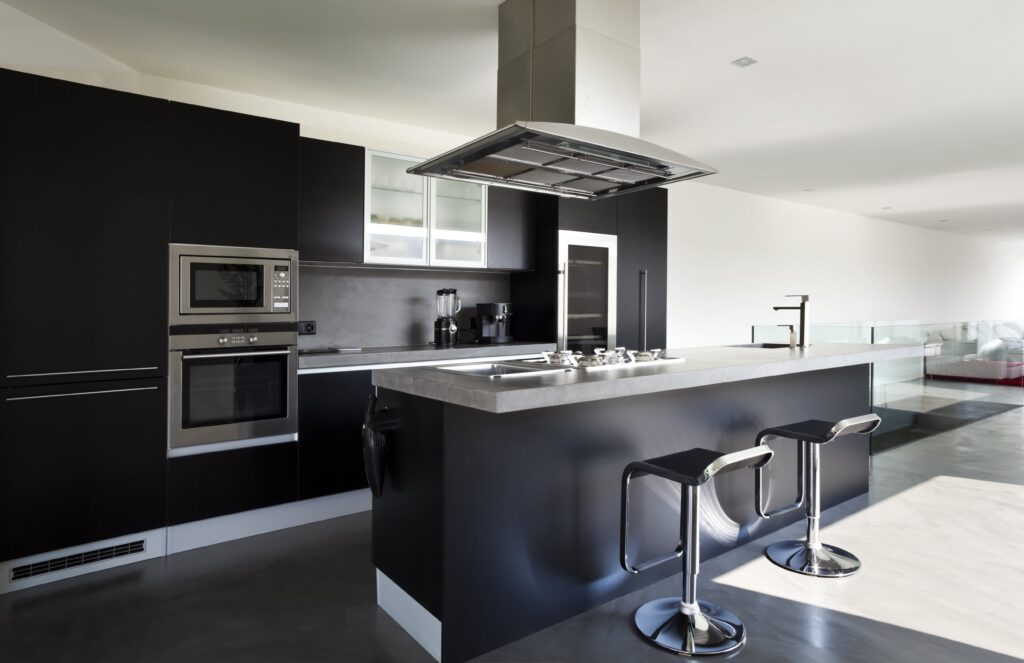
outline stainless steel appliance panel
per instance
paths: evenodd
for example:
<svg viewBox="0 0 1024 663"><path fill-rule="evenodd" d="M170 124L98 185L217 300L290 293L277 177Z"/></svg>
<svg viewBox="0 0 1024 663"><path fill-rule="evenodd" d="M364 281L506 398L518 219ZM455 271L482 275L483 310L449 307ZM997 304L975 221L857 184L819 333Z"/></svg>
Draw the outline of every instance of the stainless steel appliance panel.
<svg viewBox="0 0 1024 663"><path fill-rule="evenodd" d="M296 322L297 316L298 253L292 250L176 244L170 244L170 278L169 319L171 325L194 324L231 324L277 322Z"/></svg>
<svg viewBox="0 0 1024 663"><path fill-rule="evenodd" d="M222 350L172 350L170 354L170 398L169 444L171 448L242 440L297 433L297 345L270 345L253 347L227 347Z"/></svg>

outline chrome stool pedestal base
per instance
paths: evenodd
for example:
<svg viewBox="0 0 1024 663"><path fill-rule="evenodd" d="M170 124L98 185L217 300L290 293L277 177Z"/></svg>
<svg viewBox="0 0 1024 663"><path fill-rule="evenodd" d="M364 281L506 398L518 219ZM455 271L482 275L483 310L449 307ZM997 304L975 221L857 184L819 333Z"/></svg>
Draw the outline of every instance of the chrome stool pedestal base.
<svg viewBox="0 0 1024 663"><path fill-rule="evenodd" d="M788 570L807 575L818 577L844 577L854 574L861 566L861 562L855 555L843 549L823 543L819 548L813 548L805 541L792 540L775 543L765 548L765 556L775 564Z"/></svg>
<svg viewBox="0 0 1024 663"><path fill-rule="evenodd" d="M743 622L732 612L708 601L698 600L700 614L687 615L681 612L681 597L670 597L647 602L636 611L634 621L639 632L652 644L675 653L688 656L704 656L728 653L741 647L747 638Z"/></svg>

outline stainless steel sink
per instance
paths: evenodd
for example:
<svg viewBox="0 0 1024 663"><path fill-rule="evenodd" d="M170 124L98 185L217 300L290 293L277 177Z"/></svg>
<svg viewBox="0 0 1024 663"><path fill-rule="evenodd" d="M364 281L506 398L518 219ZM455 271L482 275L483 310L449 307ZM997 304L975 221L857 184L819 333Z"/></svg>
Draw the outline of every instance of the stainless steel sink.
<svg viewBox="0 0 1024 663"><path fill-rule="evenodd" d="M788 343L750 343L748 344L744 344L730 345L725 347L750 348L775 349L788 348L790 347Z"/></svg>
<svg viewBox="0 0 1024 663"><path fill-rule="evenodd" d="M431 367L434 370L486 378L494 380L504 378L536 376L538 375L570 372L572 368L561 366L554 366L547 364L539 364L535 365L496 362L492 363L467 364Z"/></svg>

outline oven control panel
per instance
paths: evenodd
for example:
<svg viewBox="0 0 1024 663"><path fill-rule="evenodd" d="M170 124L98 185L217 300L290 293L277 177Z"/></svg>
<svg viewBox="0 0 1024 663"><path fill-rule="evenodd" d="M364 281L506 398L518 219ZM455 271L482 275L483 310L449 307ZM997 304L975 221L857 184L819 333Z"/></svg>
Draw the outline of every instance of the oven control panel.
<svg viewBox="0 0 1024 663"><path fill-rule="evenodd" d="M217 343L222 346L252 345L259 342L259 336L254 334L243 334L241 335L222 335L217 339Z"/></svg>
<svg viewBox="0 0 1024 663"><path fill-rule="evenodd" d="M277 264L272 265L271 296L271 308L274 313L286 313L290 312L291 282L291 276L289 265L285 264Z"/></svg>

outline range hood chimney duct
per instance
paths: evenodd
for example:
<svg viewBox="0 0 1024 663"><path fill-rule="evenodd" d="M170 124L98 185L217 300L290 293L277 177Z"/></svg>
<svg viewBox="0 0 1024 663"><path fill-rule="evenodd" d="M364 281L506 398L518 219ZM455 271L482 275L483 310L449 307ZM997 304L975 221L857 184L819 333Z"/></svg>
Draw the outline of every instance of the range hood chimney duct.
<svg viewBox="0 0 1024 663"><path fill-rule="evenodd" d="M714 168L681 154L638 138L640 105L639 0L506 0L499 8L498 130L407 170L411 173L542 192L568 197L599 199L716 173Z"/></svg>

